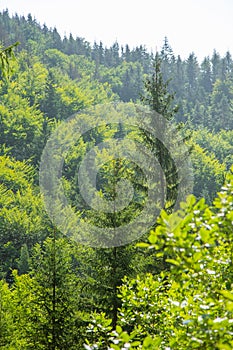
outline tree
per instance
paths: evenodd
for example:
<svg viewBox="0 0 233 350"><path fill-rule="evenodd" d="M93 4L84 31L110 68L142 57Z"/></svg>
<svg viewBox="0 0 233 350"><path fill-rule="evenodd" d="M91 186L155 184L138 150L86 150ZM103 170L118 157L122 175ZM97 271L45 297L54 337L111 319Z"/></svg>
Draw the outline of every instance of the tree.
<svg viewBox="0 0 233 350"><path fill-rule="evenodd" d="M0 132L1 144L4 145L10 149L10 154L15 158L22 161L26 159L31 159L31 162L35 165L38 163L44 143L43 130L44 118L41 112L34 106L30 106L27 99L21 97L20 94L16 94L12 88L10 87L6 93L2 95L0 110Z"/></svg>
<svg viewBox="0 0 233 350"><path fill-rule="evenodd" d="M232 164L233 154L233 130L222 130L216 134L216 132L212 133L206 129L202 129L197 131L193 132L193 140L205 150L205 152L210 154L214 152L215 157L219 162L221 164L225 164L228 171L229 171Z"/></svg>
<svg viewBox="0 0 233 350"><path fill-rule="evenodd" d="M37 348L48 349L52 350L59 349L76 349L80 339L79 319L78 306L80 292L77 278L72 270L72 251L71 246L66 239L56 238L56 232L54 231L53 236L46 239L42 246L36 243L32 257L32 268L30 274L33 284L33 304L36 305L32 309L32 313L28 317L28 321L31 326L26 328L31 330L26 334L31 343L36 341Z"/></svg>
<svg viewBox="0 0 233 350"><path fill-rule="evenodd" d="M12 282L12 269L18 268L18 265L22 246L25 244L31 252L32 247L36 242L44 239L48 233L49 229L49 225L42 209L42 201L33 182L34 171L33 167L23 162L13 160L6 156L0 156L0 239L0 252L1 278L6 278L7 282ZM24 264L26 257L24 253Z"/></svg>
<svg viewBox="0 0 233 350"><path fill-rule="evenodd" d="M201 63L200 72L200 83L201 85L204 89L205 93L206 93L210 94L212 91L212 80L211 63L209 57L205 58L204 57L204 61Z"/></svg>
<svg viewBox="0 0 233 350"><path fill-rule="evenodd" d="M174 119L175 115L178 111L178 107L173 105L174 98L174 94L170 94L168 91L168 87L169 81L164 82L161 70L161 59L157 53L154 63L154 72L151 77L148 77L145 82L145 88L146 92L144 96L142 96L142 100L145 104L149 105L150 109L154 112L153 118L157 118L156 113L164 118L169 121ZM171 155L168 154L168 151L161 141L157 139L153 139L147 132L143 132L144 142L149 145L157 158L161 166L160 174L159 178L161 183L161 193L163 193L163 200L162 207L166 207L166 200L170 208L174 203L178 184L177 181L177 169L174 168L174 164L172 162ZM171 189L170 191L168 188L168 194L165 200L165 183L164 174L167 181L168 185ZM152 126L156 125L155 120L151 119L150 122ZM163 176L162 170L164 172Z"/></svg>
<svg viewBox="0 0 233 350"><path fill-rule="evenodd" d="M219 53L215 52L217 51L215 49L211 58L212 68L213 80L213 84L217 79L221 79L221 58L219 54Z"/></svg>
<svg viewBox="0 0 233 350"><path fill-rule="evenodd" d="M168 39L166 36L164 39L164 43L162 47L160 56L161 58L161 70L164 81L170 80L173 78L174 72L175 63L176 63L175 57L172 49L168 41Z"/></svg>
<svg viewBox="0 0 233 350"><path fill-rule="evenodd" d="M208 125L209 129L212 130L218 131L221 129L231 130L233 126L232 109L233 92L232 91L232 79L229 77L224 80L216 80L213 87L213 91L210 97L210 101L209 118L210 125Z"/></svg>
<svg viewBox="0 0 233 350"><path fill-rule="evenodd" d="M195 94L197 86L197 80L198 72L199 68L197 59L194 53L193 53L189 55L189 56L186 63L186 72L188 87L188 92L191 96L195 96Z"/></svg>
<svg viewBox="0 0 233 350"><path fill-rule="evenodd" d="M138 62L132 63L134 62L129 62L129 63L124 61L116 67L115 71L117 75L120 79L121 83L116 86L117 87L113 86L113 91L118 94L121 100L125 102L134 101L136 102L140 96L140 92L141 94L143 90L143 69L140 63Z"/></svg>
<svg viewBox="0 0 233 350"><path fill-rule="evenodd" d="M172 49L168 41L168 39L166 36L164 39L164 43L162 48L161 51L161 56L162 60L166 60L168 62L172 62L174 59L174 54Z"/></svg>
<svg viewBox="0 0 233 350"><path fill-rule="evenodd" d="M118 237L117 230L118 228L127 224L140 214L145 201L147 192L142 173L139 168L133 162L124 157L114 158L113 154L108 154L107 148L98 150L98 144L111 138L115 152L121 154L122 148L121 140L133 133L130 127L125 126L120 123L116 125L113 123L104 127L102 126L82 136L82 140L73 147L73 156L69 157L66 163L66 179L67 187L72 195L72 204L77 211L88 224L103 230L100 236L96 233L91 242L92 246L107 247L103 248L93 249L92 256L93 263L88 272L89 278L86 283L89 284L88 291L92 296L92 300L88 302L90 310L103 311L112 319L112 328L116 328L118 316L119 299L117 295L117 289L125 275L133 275L141 266L139 262L140 257L132 244L125 246L122 240L122 235ZM77 166L77 159L80 163L85 151L94 148L95 152L92 156L91 160L95 164L101 164L96 181L97 192L99 197L114 207L112 211L105 208L99 207L94 210L96 197L92 198L91 203L86 203L80 193L80 188L83 184L78 183L78 179L75 170ZM128 205L128 192L124 191L119 195L117 187L120 180L126 180L130 181L134 188L134 195L131 202ZM130 105L119 104L118 108L115 111L119 116L130 111L135 112L132 104ZM100 113L114 111L112 104L105 107L101 105L94 110L97 119ZM87 162L84 170L86 182L94 170L92 162ZM126 231L124 235L133 237L133 232ZM118 209L119 201L122 208ZM72 163L75 158L76 162ZM125 208L124 203L127 203Z"/></svg>
<svg viewBox="0 0 233 350"><path fill-rule="evenodd" d="M225 165L220 163L216 158L213 153L207 152L198 145L194 143L192 148L192 152L191 156L194 172L194 185L193 192L198 199L204 197L209 205L210 204L223 184L224 180L224 175L226 170Z"/></svg>

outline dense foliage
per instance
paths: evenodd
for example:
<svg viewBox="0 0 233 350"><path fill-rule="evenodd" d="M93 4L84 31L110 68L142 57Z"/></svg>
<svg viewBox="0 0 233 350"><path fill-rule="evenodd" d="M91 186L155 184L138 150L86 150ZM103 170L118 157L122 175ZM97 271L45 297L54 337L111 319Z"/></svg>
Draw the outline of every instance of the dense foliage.
<svg viewBox="0 0 233 350"><path fill-rule="evenodd" d="M142 46L130 49L128 45L121 47L116 41L109 49L101 42L92 45L82 38L61 37L57 31L40 25L29 13L27 18L16 15L11 18L7 10L0 13L0 282L0 349L87 349L113 349L117 350L134 349L221 349L229 350L233 348L233 282L232 278L233 168L233 60L229 52L222 58L216 51L200 63L192 52L186 60L175 57L166 37L161 52L155 55ZM52 131L75 113L80 113L95 105L98 112L104 111L104 105L118 101L118 113L131 113L133 102L147 105L177 126L190 152L194 173L194 195L190 195L177 212L172 212L175 190L170 190L163 204L164 209L151 231L134 243L114 248L91 248L74 242L53 226L46 213L39 187L39 168L42 151ZM104 156L105 161L98 175L99 195L109 200L116 201L116 184L121 178L130 180L135 189L134 200L117 216L115 212L98 214L84 204L77 182L77 164L96 144L112 139L117 148L117 138L135 138L151 149L170 181L170 188L177 188L177 178L165 149L149 135L131 127L109 124L92 130L81 137L73 146L65 159L62 180L71 205L89 222L102 227L117 227L128 222L140 212L145 203L148 189L140 169L133 161ZM96 149L96 161L103 159L103 151Z"/></svg>

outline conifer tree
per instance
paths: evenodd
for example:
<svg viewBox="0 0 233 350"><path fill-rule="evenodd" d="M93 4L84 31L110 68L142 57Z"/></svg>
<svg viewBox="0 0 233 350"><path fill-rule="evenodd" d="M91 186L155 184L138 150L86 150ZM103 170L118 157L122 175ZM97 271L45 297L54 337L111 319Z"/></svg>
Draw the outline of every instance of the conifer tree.
<svg viewBox="0 0 233 350"><path fill-rule="evenodd" d="M112 319L111 327L115 330L118 322L118 310L120 306L120 301L118 297L118 289L121 284L124 276L135 276L141 267L140 260L137 250L134 244L120 245L120 239L117 235L117 228L128 223L132 220L139 214L143 204L143 200L146 195L146 190L143 186L142 176L140 176L140 169L132 162L126 159L114 159L110 158L103 166L98 181L98 187L101 187L100 191L104 198L114 203L114 210L111 212L93 212L89 218L94 225L106 228L106 234L101 238L104 244L111 242L116 242L116 247L94 249L93 254L93 260L96 262L92 268L91 275L95 280L95 290L91 293L94 293L97 301L96 306L103 311ZM123 179L129 179L134 188L134 197L132 201L128 206L121 210L117 208L119 193L117 193L117 183ZM122 147L118 143L119 139L123 139L130 131L123 125L119 123L116 128L113 137L116 140L115 147ZM127 199L128 193L122 193L120 199L123 204ZM108 228L113 228L113 234L110 234ZM125 235L133 233L125 232Z"/></svg>
<svg viewBox="0 0 233 350"><path fill-rule="evenodd" d="M41 347L49 350L62 349L76 349L80 335L78 334L79 330L78 323L79 319L78 312L78 279L72 271L72 253L71 246L66 239L58 238L54 229L53 236L46 239L41 247L39 244L35 245L34 253L32 257L32 267L31 276L35 284L34 299L34 303L37 314L32 313L30 321L31 322L32 336L35 332L37 338L37 342Z"/></svg>
<svg viewBox="0 0 233 350"><path fill-rule="evenodd" d="M150 116L150 124L156 126L156 121L157 115L160 115L168 121L174 120L176 114L178 110L178 106L174 106L174 94L170 94L168 91L168 87L169 81L164 82L161 70L161 65L162 61L158 54L156 54L154 65L154 71L152 75L146 79L145 84L146 94L141 98L143 103L149 105L152 112ZM169 208L173 206L176 196L178 182L177 170L172 160L172 155L170 155L168 151L161 141L152 137L147 131L143 131L143 137L145 142L151 149L160 163L164 176L161 171L159 176L161 184L161 193L163 193L162 207L166 208L166 201L168 204ZM167 194L165 200L165 179L167 183Z"/></svg>

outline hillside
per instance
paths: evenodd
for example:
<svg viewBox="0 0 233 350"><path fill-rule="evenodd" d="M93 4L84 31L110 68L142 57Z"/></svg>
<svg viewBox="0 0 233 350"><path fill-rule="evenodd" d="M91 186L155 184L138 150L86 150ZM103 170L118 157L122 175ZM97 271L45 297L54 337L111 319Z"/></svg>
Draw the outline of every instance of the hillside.
<svg viewBox="0 0 233 350"><path fill-rule="evenodd" d="M116 42L110 47L105 47L104 43L89 43L83 38L70 36L62 38L56 29L39 24L30 14L26 18L15 14L12 18L6 9L0 15L0 346L2 350L49 349L123 350L232 349L233 319L232 260L233 176L233 61L230 51L223 58L214 49L212 57L207 57L200 63L193 52L184 60L174 54L166 37L161 52L149 53L143 45L134 48L122 47ZM189 190L193 181L193 195Z"/></svg>

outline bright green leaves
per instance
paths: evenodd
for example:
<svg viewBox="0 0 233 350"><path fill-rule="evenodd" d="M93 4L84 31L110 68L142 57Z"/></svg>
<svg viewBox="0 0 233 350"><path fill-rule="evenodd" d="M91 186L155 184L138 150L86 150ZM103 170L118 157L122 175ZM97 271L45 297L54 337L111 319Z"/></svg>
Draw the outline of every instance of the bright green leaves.
<svg viewBox="0 0 233 350"><path fill-rule="evenodd" d="M176 213L169 215L163 211L156 228L149 236L149 248L154 247L156 256L163 256L170 265L170 270L167 274L167 287L164 295L159 295L155 282L150 282L151 287L147 288L144 280L144 289L147 294L157 290L156 296L152 296L152 300L156 302L157 309L154 310L153 315L160 310L160 315L163 321L158 323L159 334L165 341L158 349L165 349L168 345L173 349L193 349L197 348L214 349L230 349L232 345L233 304L232 283L232 223L233 204L232 195L232 175L228 175L227 182L215 200L212 207L208 207L203 200L197 202L193 196L189 196L186 203L181 204L181 210ZM126 293L135 293L127 298L123 295L123 305L130 305L124 311L125 315L133 308L130 303L136 303L135 292L142 285L139 281L134 285L132 280L131 285L124 285L120 288ZM149 316L154 304L150 302L143 306L144 298L138 300L138 307L142 307L148 316L148 322L153 322L153 318ZM146 323L134 320L134 328ZM152 327L149 334L156 334ZM161 312L161 302L163 307ZM136 314L135 310L132 315ZM171 323L168 323L169 318Z"/></svg>
<svg viewBox="0 0 233 350"><path fill-rule="evenodd" d="M13 306L11 300L11 294L9 289L7 283L2 280L0 282L0 344L1 348L5 349L5 347L10 341L12 336L13 324L13 314L12 316Z"/></svg>
<svg viewBox="0 0 233 350"><path fill-rule="evenodd" d="M141 339L148 334L154 334L158 332L158 327L163 321L163 314L164 302L161 297L161 296L166 294L166 281L161 278L154 278L150 273L144 277L137 276L137 278L130 280L126 278L124 279L124 283L119 289L120 296L122 303L119 314L119 321L123 328L128 330L137 332Z"/></svg>
<svg viewBox="0 0 233 350"><path fill-rule="evenodd" d="M89 325L88 330L90 334L90 338L94 336L96 340L96 344L91 344L87 339L83 347L87 350L92 350L96 349L103 350L127 350L129 349L136 350L140 349L145 350L153 350L158 349L162 341L159 336L154 337L146 336L142 343L139 338L143 336L141 326L136 330L131 331L130 333L124 330L123 326L116 326L116 330L112 331L110 326L109 320L105 318L105 314L98 315L94 315L95 318L93 322Z"/></svg>
<svg viewBox="0 0 233 350"><path fill-rule="evenodd" d="M194 177L195 181L194 188L194 193L198 198L205 197L209 205L213 200L216 195L217 191L220 189L223 184L224 180L224 174L226 170L225 165L220 163L216 157L212 154L207 152L198 145L194 143L191 155L192 162L194 170Z"/></svg>
<svg viewBox="0 0 233 350"><path fill-rule="evenodd" d="M207 218L209 214L205 203L202 199L194 204L195 198L191 195L185 203L181 203L182 209L175 213L170 215L167 214L163 211L159 220L155 231L152 231L148 239L151 244L156 249L158 256L166 255L166 261L182 269L187 268L191 271L198 271L202 269L202 261L205 255L209 254L208 248L210 247L214 248L216 245L215 225L208 223L202 221L201 217L203 216Z"/></svg>
<svg viewBox="0 0 233 350"><path fill-rule="evenodd" d="M1 156L0 159L0 241L0 250L2 273L4 277L7 273L7 277L9 280L10 268L17 268L17 260L20 255L20 249L23 244L27 244L31 248L34 243L39 239L41 239L46 235L45 226L46 221L42 207L41 197L37 193L33 186L34 169L25 163L12 160L8 157Z"/></svg>
<svg viewBox="0 0 233 350"><path fill-rule="evenodd" d="M10 149L9 153L14 157L20 160L32 158L34 163L38 162L40 153L42 149L44 141L43 134L43 127L44 119L42 114L34 107L30 107L26 99L21 98L19 95L15 94L11 91L8 91L8 94L2 96L2 104L0 107L0 133L1 143Z"/></svg>
<svg viewBox="0 0 233 350"><path fill-rule="evenodd" d="M0 45L0 66L1 70L0 71L3 77L7 78L10 72L10 60L14 60L15 58L14 53L13 51L16 46L19 45L19 42L17 42L5 48L2 48Z"/></svg>

